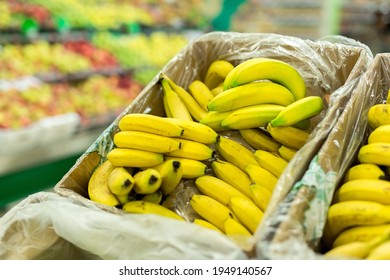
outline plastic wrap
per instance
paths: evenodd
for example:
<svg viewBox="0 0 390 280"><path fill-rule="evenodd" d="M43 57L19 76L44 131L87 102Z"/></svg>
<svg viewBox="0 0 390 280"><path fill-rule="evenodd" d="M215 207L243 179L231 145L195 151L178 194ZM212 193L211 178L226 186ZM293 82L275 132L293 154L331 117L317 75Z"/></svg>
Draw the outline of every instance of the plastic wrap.
<svg viewBox="0 0 390 280"><path fill-rule="evenodd" d="M203 79L209 65L216 59L225 59L236 65L242 61L255 57L266 57L280 59L294 66L304 78L307 86L307 94L321 96L325 105L322 114L313 119L310 140L297 154L288 166L278 183L265 217L254 238L240 242L234 241L225 236L190 223L185 223L151 215L141 215L127 214L118 209L94 203L88 199L87 189L88 181L94 169L106 156L113 146L112 137L117 130L117 122L123 115L134 112L140 112L164 116L161 87L158 83L159 74L150 82L138 96L99 137L55 186L55 194L36 193L34 204L27 200L23 205L23 211L12 209L10 214L0 221L2 246L0 256L11 258L41 258L57 256L64 258L68 255L56 252L61 246L55 246L58 242L67 244L66 248L84 258L124 259L238 259L267 257L263 250L269 242L269 238L260 238L267 235L268 225L266 217L278 210L280 201L286 197L294 183L300 180L311 160L323 144L332 128L336 123L351 95L349 84L359 79L372 61L372 53L366 46L354 40L338 36L327 37L317 41L304 40L297 38L273 34L235 33L214 32L202 36L193 41L169 62L161 71L169 76L178 84L185 88L195 79ZM26 254L23 244L18 244L9 236L7 227L18 225L18 232L34 250L34 254ZM180 187L173 205L177 211L188 211L188 195L180 194ZM41 243L45 230L53 234L51 243ZM187 183L191 186L191 180L181 185L184 190ZM40 228L36 231L31 229L35 226Z"/></svg>
<svg viewBox="0 0 390 280"><path fill-rule="evenodd" d="M267 222L263 224L260 240L263 245L267 239L266 245L261 249L264 257L274 259L283 259L287 258L302 259L312 258L320 259L324 250L321 240L329 207L335 190L339 187L342 179L349 167L357 163L357 154L361 146L365 143L370 132L367 115L370 108L376 104L385 103L390 85L390 54L377 54L373 62L362 77L345 86L346 91L353 92L332 130L321 148L312 160L308 169L301 180L297 182L286 197L279 205L279 209L268 216Z"/></svg>

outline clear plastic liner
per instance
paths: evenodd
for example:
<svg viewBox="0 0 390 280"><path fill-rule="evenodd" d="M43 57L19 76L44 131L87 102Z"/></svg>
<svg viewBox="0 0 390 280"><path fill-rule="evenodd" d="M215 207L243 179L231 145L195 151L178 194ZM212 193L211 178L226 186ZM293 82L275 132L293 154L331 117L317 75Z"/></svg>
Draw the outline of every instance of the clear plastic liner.
<svg viewBox="0 0 390 280"><path fill-rule="evenodd" d="M106 156L113 146L112 136L118 130L117 122L125 114L139 112L163 116L162 90L158 82L160 73L148 84L138 96L99 137L55 186L55 193L37 193L26 199L12 209L0 221L0 259L50 259L54 258L99 259L233 259L270 258L269 245L279 228L280 223L290 210L292 204L284 202L288 198L293 204L300 195L305 203L297 203L301 205L309 205L308 192L292 192L294 183L299 181L305 173L310 162L320 149L340 117L353 95L354 86L372 62L372 54L368 47L354 40L339 36L332 36L313 41L273 34L222 32L214 32L203 35L191 42L161 70L179 85L185 88L195 79L203 79L210 64L216 59L225 59L236 65L245 60L256 57L266 57L280 59L294 66L303 77L307 86L307 94L321 96L325 104L323 112L312 120L311 134L308 142L296 155L280 178L262 222L253 238L233 240L226 236L199 226L153 215L125 214L122 210L98 204L89 200L87 191L88 181L94 169ZM175 194L167 204L189 221L195 216L188 203L189 198L196 190L192 180L186 180L175 190ZM292 214L297 222L291 221L291 225L296 227L296 233L303 232L301 223L304 207ZM307 247L304 236L299 236L301 242L291 236L293 242ZM239 140L237 133L226 132L222 135Z"/></svg>

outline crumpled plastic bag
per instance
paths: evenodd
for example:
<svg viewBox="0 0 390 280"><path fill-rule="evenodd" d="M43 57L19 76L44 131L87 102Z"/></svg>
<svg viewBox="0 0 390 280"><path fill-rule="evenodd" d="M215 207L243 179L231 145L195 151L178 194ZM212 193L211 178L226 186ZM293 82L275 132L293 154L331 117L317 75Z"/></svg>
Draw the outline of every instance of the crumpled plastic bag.
<svg viewBox="0 0 390 280"><path fill-rule="evenodd" d="M185 88L195 79L203 79L209 65L216 59L225 59L236 65L242 61L255 57L266 57L280 59L294 66L304 78L307 86L307 94L321 96L325 105L322 113L313 119L311 139L297 154L280 179L261 225L253 238L240 239L234 240L220 234L190 223L186 223L152 215L125 214L119 209L98 204L89 200L87 189L88 181L94 169L106 156L113 146L112 136L118 130L117 123L122 116L129 113L140 112L163 116L162 91L158 81L160 73L150 82L138 96L99 137L55 186L55 194L38 193L19 204L0 220L0 256L11 259L60 258L125 259L255 259L267 258L262 249L268 244L269 238L259 238L268 225L266 217L279 209L279 203L290 191L294 183L301 179L311 160L320 148L340 115L351 92L342 88L361 76L372 61L372 53L366 46L354 40L339 36L330 36L317 41L303 40L298 38L274 34L222 32L213 32L204 35L193 41L170 61L161 71L168 75L175 82ZM177 191L173 207L185 217L190 218L188 199L192 190L190 181Z"/></svg>

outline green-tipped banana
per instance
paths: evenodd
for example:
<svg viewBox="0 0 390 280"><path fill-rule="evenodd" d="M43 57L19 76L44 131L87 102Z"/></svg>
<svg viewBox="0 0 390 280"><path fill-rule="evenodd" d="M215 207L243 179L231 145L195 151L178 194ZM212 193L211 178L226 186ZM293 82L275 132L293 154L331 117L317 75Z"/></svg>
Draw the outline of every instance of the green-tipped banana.
<svg viewBox="0 0 390 280"><path fill-rule="evenodd" d="M191 179L196 178L202 176L206 174L207 166L206 164L198 160L189 159L185 158L173 157L167 156L166 155L165 160L174 160L179 161L182 167L182 177L186 179Z"/></svg>
<svg viewBox="0 0 390 280"><path fill-rule="evenodd" d="M292 103L287 106L277 115L275 119L271 120L271 124L273 127L284 126L288 126L293 125L299 122L312 117L320 113L323 109L323 102L321 97L317 96L307 96Z"/></svg>
<svg viewBox="0 0 390 280"><path fill-rule="evenodd" d="M181 143L181 148L178 150L167 153L168 156L178 157L191 159L198 160L206 160L214 158L215 154L215 150L214 152L210 147L205 144L198 142L189 140L174 138Z"/></svg>
<svg viewBox="0 0 390 280"><path fill-rule="evenodd" d="M123 211L128 212L126 213L143 214L153 214L158 215L177 220L184 221L184 219L180 216L171 210L165 207L155 203L146 201L138 200L134 201L132 201L127 203L122 207Z"/></svg>
<svg viewBox="0 0 390 280"><path fill-rule="evenodd" d="M129 173L127 169L123 167L116 167L111 171L109 176L108 177L108 185L111 192L116 195L121 196L129 194L130 192L133 188L134 184L134 180L133 176Z"/></svg>
<svg viewBox="0 0 390 280"><path fill-rule="evenodd" d="M268 104L263 104L259 105L254 105L241 108L235 110L222 121L221 125L226 128L233 129L245 129L263 127L278 115L285 107L280 105Z"/></svg>
<svg viewBox="0 0 390 280"><path fill-rule="evenodd" d="M198 80L193 80L195 81L191 82L188 88L191 94L203 109L207 111L207 106L208 104L214 97L210 90L202 81Z"/></svg>
<svg viewBox="0 0 390 280"><path fill-rule="evenodd" d="M145 132L137 131L118 131L114 136L114 142L117 147L122 148L126 148L135 149L153 152L158 153L166 153L180 149L180 143L172 138L155 134Z"/></svg>
<svg viewBox="0 0 390 280"><path fill-rule="evenodd" d="M224 91L213 98L208 104L208 111L229 111L248 106L264 104L275 104L285 106L289 105L295 101L293 94L284 86L270 82L255 82L257 83L244 84Z"/></svg>
<svg viewBox="0 0 390 280"><path fill-rule="evenodd" d="M266 132L262 130L257 128L252 128L254 129L245 129L239 130L239 131L241 135L248 143L250 145L254 148L258 150L266 150L272 152L277 152L281 145L281 144L268 135L268 132Z"/></svg>
<svg viewBox="0 0 390 280"><path fill-rule="evenodd" d="M174 118L186 120L192 120L191 113L190 115L189 111L186 106L180 98L173 90L170 86L167 80L164 79L160 80L163 89L164 95L163 94L164 102L167 106L168 111L173 117Z"/></svg>
<svg viewBox="0 0 390 280"><path fill-rule="evenodd" d="M216 60L211 63L207 70L205 77L204 82L210 90L216 87L221 83L223 82L228 73L234 69L234 67L230 62L223 60Z"/></svg>
<svg viewBox="0 0 390 280"><path fill-rule="evenodd" d="M107 156L108 160L115 166L122 167L148 167L155 166L163 162L164 159L162 154L146 151L134 149L120 148L115 148L109 152Z"/></svg>
<svg viewBox="0 0 390 280"><path fill-rule="evenodd" d="M234 111L219 112L221 111L209 111L200 121L199 119L199 123L206 125L213 129L215 131L225 131L230 129L228 128L226 128L221 125L222 121L232 113Z"/></svg>
<svg viewBox="0 0 390 280"><path fill-rule="evenodd" d="M133 176L134 180L134 189L136 193L141 194L150 194L156 192L160 187L162 182L162 178L159 172L153 168L149 168L138 172Z"/></svg>
<svg viewBox="0 0 390 280"><path fill-rule="evenodd" d="M289 89L297 100L304 98L306 95L306 87L305 82L299 72L291 65L280 60L268 58L253 58L245 61L236 66L226 77L224 83L224 89L226 90L230 88L260 80L268 80L282 85Z"/></svg>
<svg viewBox="0 0 390 280"><path fill-rule="evenodd" d="M181 138L198 142L205 144L209 144L216 143L216 142L218 138L219 137L217 132L215 131L210 127L204 124L192 121L180 120L175 120L179 126L183 128L183 134Z"/></svg>
<svg viewBox="0 0 390 280"><path fill-rule="evenodd" d="M183 172L183 168L179 160L165 160L163 163L157 166L153 167L155 169L159 172L162 178L162 180L160 188L163 194L165 195L169 195L179 184L182 178Z"/></svg>

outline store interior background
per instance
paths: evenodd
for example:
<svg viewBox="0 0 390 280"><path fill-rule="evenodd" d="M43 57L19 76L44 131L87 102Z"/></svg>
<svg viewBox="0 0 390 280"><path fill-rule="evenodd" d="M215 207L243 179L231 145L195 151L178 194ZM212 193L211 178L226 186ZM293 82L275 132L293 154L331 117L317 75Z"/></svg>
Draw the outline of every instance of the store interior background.
<svg viewBox="0 0 390 280"><path fill-rule="evenodd" d="M22 199L37 191L50 191L73 165L80 155L88 149L102 132L172 57L191 40L205 33L213 31L228 31L282 34L313 40L329 35L342 35L366 44L374 54L390 52L390 1L343 0L202 0L112 0L108 1L98 0L0 0L0 216Z"/></svg>

